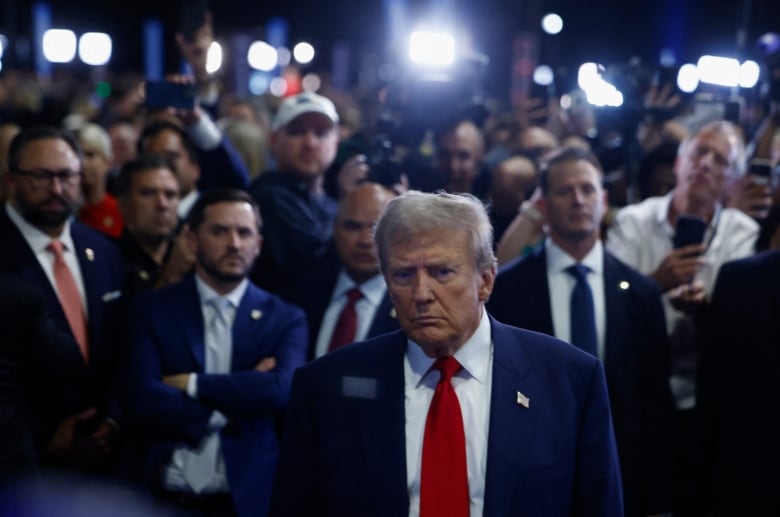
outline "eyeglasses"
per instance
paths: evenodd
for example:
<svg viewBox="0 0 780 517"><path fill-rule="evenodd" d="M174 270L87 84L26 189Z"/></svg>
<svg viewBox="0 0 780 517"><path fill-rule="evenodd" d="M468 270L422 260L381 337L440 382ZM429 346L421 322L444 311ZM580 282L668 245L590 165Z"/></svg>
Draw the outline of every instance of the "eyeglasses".
<svg viewBox="0 0 780 517"><path fill-rule="evenodd" d="M33 188L44 188L49 186L54 179L58 179L63 186L73 187L77 186L82 175L81 171L77 172L68 170L56 171L57 172L43 169L39 169L27 171L19 169L13 169L12 173L25 177Z"/></svg>

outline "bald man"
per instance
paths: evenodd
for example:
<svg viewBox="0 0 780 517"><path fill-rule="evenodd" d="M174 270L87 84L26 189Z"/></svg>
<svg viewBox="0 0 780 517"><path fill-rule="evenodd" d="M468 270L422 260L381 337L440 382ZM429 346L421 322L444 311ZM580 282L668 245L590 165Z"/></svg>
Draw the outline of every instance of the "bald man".
<svg viewBox="0 0 780 517"><path fill-rule="evenodd" d="M537 176L537 169L533 160L525 156L518 155L508 158L500 163L494 170L490 179L490 187L487 194L490 204L489 214L494 228L494 239L497 244L500 240L503 234L513 219L517 216L520 205L530 196L536 186Z"/></svg>
<svg viewBox="0 0 780 517"><path fill-rule="evenodd" d="M396 196L394 192L379 184L367 182L362 184L341 199L338 213L333 230L333 244L328 254L314 266L304 273L289 299L302 307L307 314L310 332L309 358L316 358L349 342L361 340L397 329L398 325L387 291L384 279L379 271L376 247L373 237L373 229L386 204ZM345 309L356 317L354 332L340 337L339 322Z"/></svg>

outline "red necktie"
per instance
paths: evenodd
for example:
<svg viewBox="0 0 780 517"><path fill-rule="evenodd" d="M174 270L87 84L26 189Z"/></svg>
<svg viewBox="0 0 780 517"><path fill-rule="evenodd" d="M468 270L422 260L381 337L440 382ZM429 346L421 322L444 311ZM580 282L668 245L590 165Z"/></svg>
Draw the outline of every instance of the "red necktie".
<svg viewBox="0 0 780 517"><path fill-rule="evenodd" d="M465 436L461 411L457 396L451 384L451 379L462 367L453 357L441 357L435 362L433 367L439 370L441 375L430 405L425 428L422 452L421 485L420 492L420 517L469 517L470 504L468 482Z"/></svg>
<svg viewBox="0 0 780 517"><path fill-rule="evenodd" d="M83 309L81 297L75 280L64 259L62 243L54 238L46 248L54 255L53 271L57 288L59 300L73 334L78 344L85 362L89 361L89 354L86 317Z"/></svg>
<svg viewBox="0 0 780 517"><path fill-rule="evenodd" d="M347 291L347 302L342 311L339 317L333 332L328 350L331 351L341 347L354 341L357 328L357 313L355 309L356 302L364 296L358 287L354 287Z"/></svg>

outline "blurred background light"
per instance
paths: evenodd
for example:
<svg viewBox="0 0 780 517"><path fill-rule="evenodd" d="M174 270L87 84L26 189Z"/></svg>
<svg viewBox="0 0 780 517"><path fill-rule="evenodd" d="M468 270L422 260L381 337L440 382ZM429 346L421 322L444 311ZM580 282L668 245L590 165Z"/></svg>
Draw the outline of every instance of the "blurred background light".
<svg viewBox="0 0 780 517"><path fill-rule="evenodd" d="M300 42L294 46L293 51L293 56L298 63L302 64L306 64L310 63L313 59L315 55L315 49L310 43L306 42Z"/></svg>
<svg viewBox="0 0 780 517"><path fill-rule="evenodd" d="M272 71L277 65L277 52L275 48L263 41L255 41L249 47L247 56L248 64L254 69L262 71Z"/></svg>
<svg viewBox="0 0 780 517"><path fill-rule="evenodd" d="M65 29L50 29L44 32L42 39L42 48L45 59L52 63L66 63L70 62L75 58L77 49L77 38L73 31Z"/></svg>
<svg viewBox="0 0 780 517"><path fill-rule="evenodd" d="M553 13L549 13L543 17L541 22L541 26L544 32L551 35L555 35L560 33L563 28L563 19L557 14Z"/></svg>
<svg viewBox="0 0 780 517"><path fill-rule="evenodd" d="M112 53L112 42L111 38L108 34L99 32L88 32L81 35L78 42L78 52L80 60L86 64L94 66L101 66L107 64L110 60Z"/></svg>
<svg viewBox="0 0 780 517"><path fill-rule="evenodd" d="M213 41L209 47L207 52L206 65L206 71L210 74L217 72L221 68L223 60L223 54L222 47L217 41Z"/></svg>
<svg viewBox="0 0 780 517"><path fill-rule="evenodd" d="M416 63L425 65L444 66L450 65L454 62L456 46L454 37L451 34L416 31L411 34L409 38L409 56L412 61Z"/></svg>

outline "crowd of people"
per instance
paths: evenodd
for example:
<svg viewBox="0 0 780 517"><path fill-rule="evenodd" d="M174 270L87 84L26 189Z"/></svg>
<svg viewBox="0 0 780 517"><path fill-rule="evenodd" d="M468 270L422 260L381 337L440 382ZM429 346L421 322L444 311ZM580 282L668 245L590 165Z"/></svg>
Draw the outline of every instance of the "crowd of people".
<svg viewBox="0 0 780 517"><path fill-rule="evenodd" d="M0 355L0 508L13 513L34 508L49 516L123 488L147 515L473 515L726 515L778 513L775 433L780 425L771 406L780 366L774 343L775 315L780 313L778 230L780 198L776 177L750 174L755 158L780 163L777 105L770 100L762 125L685 116L654 118L651 111L627 134L614 135L582 101L567 110L526 99L512 108L457 109L421 130L380 90L363 108L343 91L304 91L279 100L239 97L221 88L200 57L211 33L208 17L201 38L177 39L195 77L169 76L168 82L195 84L198 99L188 108L147 109L141 80L116 89L116 97L97 110L76 93L63 111L41 101L53 92L12 70L0 75L0 246L0 316L5 322ZM65 481L73 494L47 509L40 505L40 489ZM669 106L678 101L668 91L648 90L647 105ZM617 161L608 143L620 136L633 154Z"/></svg>

